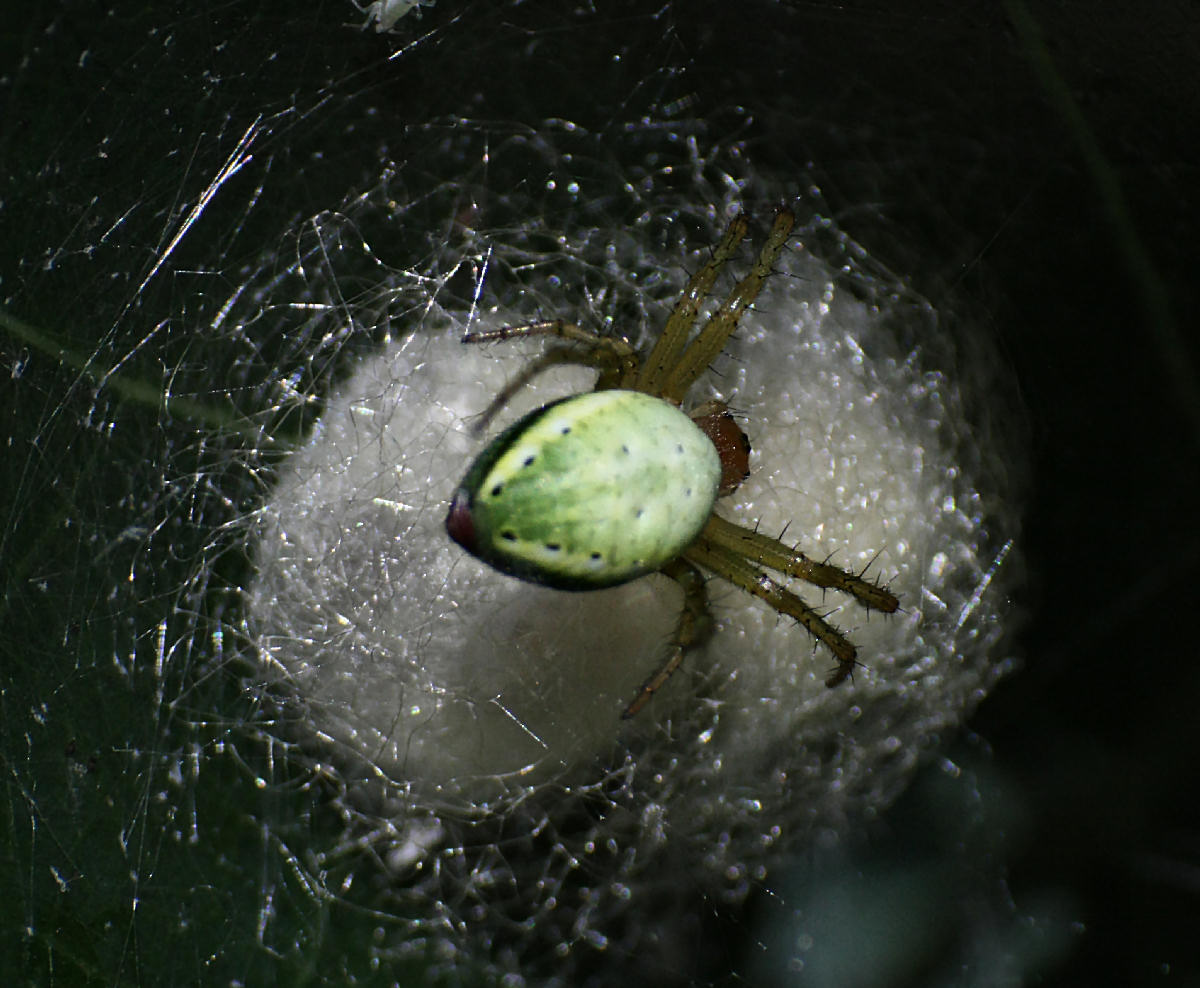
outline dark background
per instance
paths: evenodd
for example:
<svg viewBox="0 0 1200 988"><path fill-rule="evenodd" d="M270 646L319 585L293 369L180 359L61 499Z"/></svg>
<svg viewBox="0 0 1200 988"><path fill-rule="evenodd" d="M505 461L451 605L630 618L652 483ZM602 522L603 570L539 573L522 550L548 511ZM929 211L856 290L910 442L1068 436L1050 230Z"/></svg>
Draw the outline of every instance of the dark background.
<svg viewBox="0 0 1200 988"><path fill-rule="evenodd" d="M1193 3L983 5L979 4L655 3L485 5L444 1L390 39L342 28L350 5L47 3L9 11L0 52L0 282L5 313L57 331L76 349L106 363L141 353L128 311L168 304L194 262L190 238L171 255L173 277L136 292L167 244L165 218L194 200L248 126L266 128L253 162L229 181L270 184L270 205L231 223L217 200L204 221L235 232L217 248L228 272L261 251L283 222L322 211L374 178L380 157L401 140L397 120L454 115L537 123L556 116L599 130L634 104L684 98L715 130L738 118L761 171L806 169L845 230L928 298L995 342L1019 385L1029 479L1012 647L1024 666L989 697L948 752L1007 802L989 871L1004 874L1017 917L1048 896L1058 903L1042 931L1055 946L1025 968L1029 979L1048 984L1200 983L1200 825L1192 705L1200 694L1200 666L1191 634L1200 534L1196 521L1200 404L1196 383L1200 9ZM74 858L80 875L112 868L112 879L74 897L53 891L39 841L111 854L109 832L56 834L53 820L78 792L53 774L137 770L121 759L140 744L116 708L90 719L103 690L87 674L120 634L81 632L101 591L83 576L62 602L46 603L33 588L41 570L84 571L92 549L62 525L82 502L95 515L137 489L101 471L107 454L55 425L59 411L83 412L81 369L37 363L0 384L11 440L3 451L2 761L6 801L0 859L15 893L0 910L10 944L0 954L46 984L209 983L213 948L250 980L273 967L232 917L224 935L182 930L168 966L128 938L130 898L122 867ZM928 823L941 769L935 766L863 840L864 861L937 853ZM167 875L164 897L193 895L199 882L256 884L239 865L223 878L207 863ZM29 740L42 714L52 717L69 767L51 770ZM725 930L730 969L744 967L754 939L754 903L747 921ZM953 981L933 952L890 983ZM10 332L0 336L6 366L26 366L32 350ZM319 980L338 977L314 961Z"/></svg>

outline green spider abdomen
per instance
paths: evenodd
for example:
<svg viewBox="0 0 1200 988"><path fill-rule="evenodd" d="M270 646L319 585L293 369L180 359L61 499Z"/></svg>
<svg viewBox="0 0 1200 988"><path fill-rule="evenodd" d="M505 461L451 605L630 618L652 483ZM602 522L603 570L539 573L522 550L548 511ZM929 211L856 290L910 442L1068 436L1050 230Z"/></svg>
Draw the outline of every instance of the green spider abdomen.
<svg viewBox="0 0 1200 988"><path fill-rule="evenodd" d="M503 572L537 583L568 590L593 589L627 582L675 559L695 539L711 514L721 477L721 465L714 445L680 409L662 399L636 391L606 390L566 398L530 413L497 437L475 461L455 493L446 522L448 534L471 553Z"/></svg>

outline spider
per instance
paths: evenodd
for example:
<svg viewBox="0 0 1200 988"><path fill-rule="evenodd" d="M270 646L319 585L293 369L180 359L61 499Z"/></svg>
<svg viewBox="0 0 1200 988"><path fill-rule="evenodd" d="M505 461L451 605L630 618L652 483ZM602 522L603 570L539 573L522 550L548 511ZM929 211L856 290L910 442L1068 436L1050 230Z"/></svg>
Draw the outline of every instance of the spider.
<svg viewBox="0 0 1200 988"><path fill-rule="evenodd" d="M686 651L700 642L710 624L704 571L718 575L796 620L829 649L838 664L825 681L831 689L850 677L857 662L856 647L811 606L767 574L766 569L850 594L869 610L896 612L899 599L881 586L721 517L714 509L719 498L733 492L748 475L750 443L724 404L710 401L688 413L680 410L689 389L722 351L745 309L753 303L792 231L794 216L780 209L754 265L692 337L694 322L718 275L749 231L745 217L735 217L709 259L689 280L655 344L643 361L625 338L600 335L559 319L466 334L463 343L495 342L522 336L550 335L576 345L551 348L499 393L484 414L485 422L537 373L554 364L581 363L599 370L595 390L548 403L508 427L478 456L454 493L445 524L449 537L477 558L512 577L564 590L583 591L621 584L655 571L678 581L685 600L664 662L644 683L621 716L634 717L680 665Z"/></svg>

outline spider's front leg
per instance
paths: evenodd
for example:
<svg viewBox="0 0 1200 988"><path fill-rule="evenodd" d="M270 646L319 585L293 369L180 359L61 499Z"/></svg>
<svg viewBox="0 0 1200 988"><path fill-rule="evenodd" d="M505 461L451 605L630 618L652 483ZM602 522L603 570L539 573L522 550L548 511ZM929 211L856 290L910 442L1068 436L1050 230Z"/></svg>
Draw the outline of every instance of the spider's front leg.
<svg viewBox="0 0 1200 988"><path fill-rule="evenodd" d="M692 565L680 558L663 567L661 572L677 581L684 590L684 605L670 643L671 651L666 661L644 682L637 695L622 714L622 719L628 719L636 715L679 667L686 651L702 642L711 630L704 576Z"/></svg>
<svg viewBox="0 0 1200 988"><path fill-rule="evenodd" d="M462 343L500 342L522 336L550 335L586 345L593 352L606 352L608 356L599 358L595 366L613 365L619 376L618 386L636 377L638 366L636 351L628 341L620 337L601 335L562 320L548 320L484 331L466 333L462 338Z"/></svg>
<svg viewBox="0 0 1200 988"><path fill-rule="evenodd" d="M672 371L678 363L687 345L693 325L701 307L723 267L736 252L739 245L748 233L748 224L744 216L738 215L731 223L709 259L689 280L652 350L646 359L638 376L636 388L647 393L659 394Z"/></svg>
<svg viewBox="0 0 1200 988"><path fill-rule="evenodd" d="M561 320L551 320L463 334L462 342L466 344L500 342L519 337L549 335L585 345L586 349L579 351L564 347L550 350L533 361L515 378L502 388L481 415L474 428L481 432L517 392L544 370L562 364L579 364L599 369L600 375L595 390L624 387L637 376L638 368L637 353L626 339L600 335Z"/></svg>
<svg viewBox="0 0 1200 988"><path fill-rule="evenodd" d="M776 215L766 242L748 274L741 279L683 352L679 353L674 366L670 367L657 392L666 400L679 405L694 382L707 370L722 351L736 327L744 310L754 303L774 263L786 244L794 224L794 216L790 210L781 209Z"/></svg>

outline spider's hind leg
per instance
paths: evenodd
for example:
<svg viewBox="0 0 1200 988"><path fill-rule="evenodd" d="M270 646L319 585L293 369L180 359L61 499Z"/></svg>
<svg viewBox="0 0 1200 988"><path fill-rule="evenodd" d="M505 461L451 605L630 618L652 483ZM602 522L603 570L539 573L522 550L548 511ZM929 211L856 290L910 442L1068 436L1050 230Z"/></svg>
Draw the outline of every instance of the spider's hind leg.
<svg viewBox="0 0 1200 988"><path fill-rule="evenodd" d="M711 630L711 623L704 577L695 567L682 559L677 559L663 567L662 572L678 582L684 590L684 605L670 643L671 649L667 660L644 682L637 695L622 714L624 720L636 715L679 667L686 651L702 642Z"/></svg>
<svg viewBox="0 0 1200 988"><path fill-rule="evenodd" d="M714 514L706 525L704 535L714 543L754 563L824 588L832 588L852 595L866 608L892 614L899 609L899 599L884 587L864 578L862 574L844 570L827 562L817 562L798 550L779 541L728 521Z"/></svg>
<svg viewBox="0 0 1200 988"><path fill-rule="evenodd" d="M839 664L826 680L826 685L833 688L851 676L857 663L857 649L842 633L802 599L762 571L745 556L712 540L708 527L685 552L686 559L707 569L762 600L776 611L792 617L814 637L828 648Z"/></svg>

